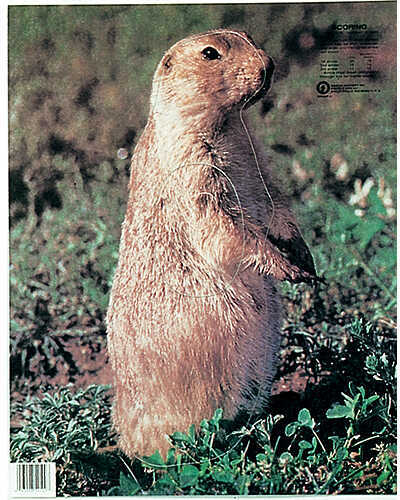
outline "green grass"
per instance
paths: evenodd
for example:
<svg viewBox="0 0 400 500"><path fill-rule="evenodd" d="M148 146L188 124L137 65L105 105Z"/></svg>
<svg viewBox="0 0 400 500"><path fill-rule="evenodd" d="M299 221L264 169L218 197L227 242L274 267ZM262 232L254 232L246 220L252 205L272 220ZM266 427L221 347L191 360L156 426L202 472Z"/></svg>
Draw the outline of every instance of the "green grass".
<svg viewBox="0 0 400 500"><path fill-rule="evenodd" d="M313 94L318 75L318 57L303 66L285 46L287 36L299 27L325 29L334 15L363 16L390 32L394 6L387 3L378 7L345 5L274 6L254 5L115 7L10 7L10 180L11 222L10 297L11 336L10 341L12 411L11 458L18 461L55 460L58 466L58 495L155 494L282 494L396 493L396 221L395 217L396 153L394 110L395 94L390 64L386 67L379 96L348 95L321 103ZM288 75L278 77L264 103L249 111L250 121L269 154L276 174L293 200L293 207L325 285L281 284L287 317L282 332L281 360L276 380L304 381L298 392L282 391L271 398L270 406L256 421L227 422L219 411L198 429L181 429L170 438L174 449L164 461L158 454L132 462L109 446L116 444L110 421L112 394L105 386L90 386L86 390L47 385L61 370L72 384L86 373L67 348L70 341L98 352L106 347L105 315L118 251L119 237L126 199L129 163L116 157L118 147L132 149L146 120L151 76L164 49L187 34L221 26L243 27L274 56L279 71L288 63ZM91 84L88 101L76 99ZM154 28L154 18L164 20Z"/></svg>

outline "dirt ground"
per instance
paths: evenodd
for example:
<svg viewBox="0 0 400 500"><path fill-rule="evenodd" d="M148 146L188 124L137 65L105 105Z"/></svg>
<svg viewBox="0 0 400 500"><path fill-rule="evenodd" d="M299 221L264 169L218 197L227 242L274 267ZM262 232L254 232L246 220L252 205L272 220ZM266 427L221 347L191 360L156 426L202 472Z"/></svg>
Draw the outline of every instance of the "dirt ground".
<svg viewBox="0 0 400 500"><path fill-rule="evenodd" d="M66 351L70 354L72 359L80 372L71 375L70 364L66 363L62 364L58 363L57 370L57 374L53 377L47 376L43 376L33 381L32 388L37 386L38 389L44 386L61 386L72 382L76 388L83 388L93 384L97 384L112 385L112 372L106 348L91 342L82 345L81 339L72 338L63 343ZM285 375L281 377L277 377L273 384L271 394L273 396L285 392L295 392L300 393L304 391L307 383L308 377L306 373L301 369L293 373Z"/></svg>

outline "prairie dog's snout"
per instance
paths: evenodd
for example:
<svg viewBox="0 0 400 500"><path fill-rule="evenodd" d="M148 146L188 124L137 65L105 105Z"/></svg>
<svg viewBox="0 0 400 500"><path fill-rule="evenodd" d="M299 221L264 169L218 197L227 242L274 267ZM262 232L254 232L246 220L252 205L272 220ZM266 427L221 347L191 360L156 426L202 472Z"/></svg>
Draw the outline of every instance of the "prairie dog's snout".
<svg viewBox="0 0 400 500"><path fill-rule="evenodd" d="M273 75L275 69L275 65L273 60L271 56L266 56L266 63L264 67L261 71L264 80L268 80L270 81Z"/></svg>

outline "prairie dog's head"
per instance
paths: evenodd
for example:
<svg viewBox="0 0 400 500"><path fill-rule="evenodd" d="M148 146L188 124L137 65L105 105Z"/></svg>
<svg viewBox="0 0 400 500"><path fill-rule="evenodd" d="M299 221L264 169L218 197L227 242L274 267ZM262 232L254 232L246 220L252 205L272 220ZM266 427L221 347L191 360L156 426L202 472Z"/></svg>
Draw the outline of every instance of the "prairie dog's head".
<svg viewBox="0 0 400 500"><path fill-rule="evenodd" d="M238 109L244 105L250 105L266 93L270 86L274 67L273 61L262 49L258 48L250 37L244 32L225 30L219 30L189 37L173 45L165 54L159 64L154 76L151 102L153 110L164 113L173 109L179 109L181 115L193 116L197 114L217 114L224 115L234 109Z"/></svg>

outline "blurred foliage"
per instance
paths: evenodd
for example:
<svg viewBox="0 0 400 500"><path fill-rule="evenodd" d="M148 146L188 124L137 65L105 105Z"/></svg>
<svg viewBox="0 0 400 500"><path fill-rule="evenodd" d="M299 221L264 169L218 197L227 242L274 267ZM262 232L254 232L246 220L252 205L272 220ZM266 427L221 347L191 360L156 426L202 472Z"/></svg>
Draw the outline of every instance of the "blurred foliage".
<svg viewBox="0 0 400 500"><path fill-rule="evenodd" d="M39 231L33 215L15 225L11 231L12 249L10 260L11 315L10 370L13 392L22 394L28 392L27 379L37 388L46 380L64 372L68 381L74 382L83 370L69 351L74 344L80 352L87 348L94 353L104 349L106 336L104 318L118 254L118 239L122 217L120 211L123 195L115 186L99 183L92 197L81 198L82 189L70 189L65 180L60 185L71 190L63 208L59 211L45 211ZM112 226L107 227L105 220L110 221L111 211L115 219Z"/></svg>
<svg viewBox="0 0 400 500"><path fill-rule="evenodd" d="M214 449L215 431L176 439L178 449L195 442L199 449L187 448L171 465L171 474L160 473L164 465L122 471L112 462L116 476L73 469L61 465L63 492L72 493L74 480L83 486L79 494L105 493L110 486L125 494L139 491L187 493L214 492L248 493L264 491L286 493L394 492L395 431L396 223L395 217L396 159L395 96L396 47L394 2L371 3L307 4L52 6L9 6L10 243L11 395L17 401L12 416L29 427L13 446L14 459L37 459L31 432L43 425L57 398L78 402L86 395L62 389L44 402L23 399L28 395L47 391L45 384L62 374L66 382L75 382L87 372L70 346L88 350L94 358L106 348L104 319L115 265L129 173L129 160L117 157L119 147L131 152L146 122L152 74L164 51L173 43L190 34L224 26L247 31L275 60L277 70L271 92L247 112L253 129L268 152L276 174L293 200L294 209L325 285L281 284L287 317L284 327L278 381L304 380L302 394L286 391L271 397L271 419L243 431L239 446L211 466L184 461L194 455L199 462L230 448L231 438L217 442L219 450ZM332 23L345 18L380 28L384 50L380 51L374 83L382 90L379 94L342 95L322 100L316 98L315 84L319 81L319 49L324 40L333 38ZM94 425L97 405L110 405L100 392L88 412L83 435ZM56 459L64 464L70 448L64 442ZM112 467L96 450L94 462ZM326 448L315 446L313 429ZM110 431L105 419L103 437Z"/></svg>
<svg viewBox="0 0 400 500"><path fill-rule="evenodd" d="M70 182L77 172L82 179L86 196L90 185L94 190L98 180L125 185L128 163L117 159L117 149L123 147L131 150L146 121L152 74L163 52L174 42L192 33L223 27L246 29L277 62L276 83L270 95L264 99L261 114L256 121L257 128L264 131L268 125L267 145L275 145L275 151L288 151L301 162L304 154L312 154L308 167L324 175L324 166L335 153L341 152L350 164L351 174L363 169L363 175L388 173L388 165L394 160L395 148L392 110L395 88L384 83L395 75L395 37L387 25L393 8L389 2L378 5L368 4L252 5L31 6L11 6L9 10L10 156L10 181L11 223L27 215L30 209L40 218L46 209L60 209L69 193L59 186L62 178ZM330 27L339 16L373 19L377 26L386 26L387 58L379 62L382 93L373 99L366 96L340 96L340 104L333 98L324 106L315 98L315 85L318 80L318 54L322 41L334 36ZM276 157L278 170L286 175L289 163L286 156L278 153ZM340 114L340 131L337 120L324 120L327 114ZM107 161L107 172L98 172L98 166ZM316 146L327 142L322 152ZM387 142L385 152L381 151L383 142ZM272 110L266 117L262 116L266 110Z"/></svg>

